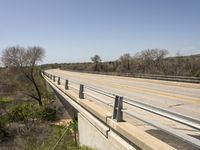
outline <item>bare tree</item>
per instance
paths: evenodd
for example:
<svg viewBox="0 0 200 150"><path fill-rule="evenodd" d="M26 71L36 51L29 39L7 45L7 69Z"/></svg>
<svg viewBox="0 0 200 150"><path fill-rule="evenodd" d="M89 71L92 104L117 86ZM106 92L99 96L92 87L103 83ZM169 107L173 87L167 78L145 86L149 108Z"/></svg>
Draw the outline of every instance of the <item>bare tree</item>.
<svg viewBox="0 0 200 150"><path fill-rule="evenodd" d="M144 50L140 52L139 57L141 57L143 59L148 60L159 61L165 57L168 53L169 52L165 49L146 49L148 50Z"/></svg>
<svg viewBox="0 0 200 150"><path fill-rule="evenodd" d="M95 71L99 70L98 69L98 63L101 62L101 59L99 55L95 55L94 57L91 57L91 59L95 64Z"/></svg>
<svg viewBox="0 0 200 150"><path fill-rule="evenodd" d="M146 49L148 50L144 50L138 53L136 53L136 54L134 58L135 58L141 62L144 73L152 73L159 69L159 66L164 58L165 58L168 53L169 52L165 49Z"/></svg>
<svg viewBox="0 0 200 150"><path fill-rule="evenodd" d="M34 76L34 71L35 73L37 63L41 61L42 61L43 57L44 57L45 51L43 48L39 47L30 47L26 49L22 47L18 46L13 46L15 47L10 47L6 49L3 50L1 60L4 65L12 69L16 69L23 74L25 78L29 80L32 84L35 90L36 94L25 93L29 96L34 99L38 101L39 105L42 105L42 101L41 92L37 83Z"/></svg>
<svg viewBox="0 0 200 150"><path fill-rule="evenodd" d="M121 71L125 71L128 72L126 71L130 72L130 67L132 58L130 54L128 53L126 53L122 55L119 59L119 60L121 64L121 68L122 66Z"/></svg>

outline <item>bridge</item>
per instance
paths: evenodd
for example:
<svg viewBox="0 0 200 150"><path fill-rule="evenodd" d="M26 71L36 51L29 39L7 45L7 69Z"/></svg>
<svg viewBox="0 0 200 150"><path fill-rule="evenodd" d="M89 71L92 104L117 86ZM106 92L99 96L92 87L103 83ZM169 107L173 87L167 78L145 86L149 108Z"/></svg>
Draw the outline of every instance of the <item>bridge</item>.
<svg viewBox="0 0 200 150"><path fill-rule="evenodd" d="M52 89L71 115L78 114L79 143L82 145L86 145L96 149L103 150L107 149L111 150L142 149L158 149L156 150L165 149L200 149L200 93L200 85L198 84L152 80L148 79L143 79L90 74L65 71L57 69L43 71L43 76Z"/></svg>

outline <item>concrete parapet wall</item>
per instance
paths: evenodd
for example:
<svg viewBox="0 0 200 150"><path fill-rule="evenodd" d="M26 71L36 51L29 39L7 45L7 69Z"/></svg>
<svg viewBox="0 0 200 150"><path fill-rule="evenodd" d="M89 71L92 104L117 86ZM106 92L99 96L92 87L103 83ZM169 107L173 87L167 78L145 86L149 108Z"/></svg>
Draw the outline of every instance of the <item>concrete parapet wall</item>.
<svg viewBox="0 0 200 150"><path fill-rule="evenodd" d="M118 135L111 130L110 129L107 133L107 137L102 134L93 124L82 115L79 112L78 114L78 121L79 137L79 141L80 145L86 145L91 147L97 150L136 150L133 146L128 143ZM104 124L99 122L100 123L99 126L105 126L106 129L106 127Z"/></svg>

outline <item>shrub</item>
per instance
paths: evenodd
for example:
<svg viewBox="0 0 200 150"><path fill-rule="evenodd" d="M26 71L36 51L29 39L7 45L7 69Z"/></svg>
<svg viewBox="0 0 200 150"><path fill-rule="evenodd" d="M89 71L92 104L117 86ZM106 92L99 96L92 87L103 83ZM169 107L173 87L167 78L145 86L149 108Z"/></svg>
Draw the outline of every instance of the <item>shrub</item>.
<svg viewBox="0 0 200 150"><path fill-rule="evenodd" d="M10 108L10 117L11 121L21 122L26 121L28 121L28 119L32 119L30 118L35 119L37 117L37 113L39 109L39 106L36 105L32 103L22 103L24 104L17 105L13 107Z"/></svg>
<svg viewBox="0 0 200 150"><path fill-rule="evenodd" d="M45 105L44 107L43 105L39 111L38 115L39 115L41 120L51 121L55 121L57 117L56 116L56 110L55 109L50 107L51 106L47 106Z"/></svg>
<svg viewBox="0 0 200 150"><path fill-rule="evenodd" d="M10 111L10 118L12 121L21 122L26 122L31 119L33 120L34 119L48 121L52 121L56 120L56 110L47 105L41 106L37 105L39 104L31 103L25 103L18 105L11 108Z"/></svg>

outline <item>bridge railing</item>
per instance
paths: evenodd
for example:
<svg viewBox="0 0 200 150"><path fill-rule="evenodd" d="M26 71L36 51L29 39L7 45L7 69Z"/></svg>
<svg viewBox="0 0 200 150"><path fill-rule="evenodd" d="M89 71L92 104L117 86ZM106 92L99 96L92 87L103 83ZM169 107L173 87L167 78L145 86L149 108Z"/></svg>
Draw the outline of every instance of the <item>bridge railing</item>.
<svg viewBox="0 0 200 150"><path fill-rule="evenodd" d="M198 130L200 130L200 120L187 116L163 109L147 104L140 102L128 97L124 97L119 95L116 93L97 88L87 84L84 84L74 80L69 80L65 78L63 78L59 76L53 75L43 71L42 73L47 77L55 84L59 85L63 85L65 88L65 90L69 90L69 88L71 88L77 91L80 99L84 100L86 94L102 103L107 105L113 109L112 115L112 119L116 121L116 122L120 122L123 121L123 115L124 113L135 118L144 122L165 132L174 136L198 148L200 148L200 140L197 139L174 129L151 120L150 119L138 114L126 108L124 108L124 105L127 105L139 108L155 114L175 121L186 125ZM113 100L114 101L108 102L101 98L89 92L85 92L88 90L107 97Z"/></svg>
<svg viewBox="0 0 200 150"><path fill-rule="evenodd" d="M192 83L200 83L200 77L196 77L182 76L177 76L167 75L163 75L147 74L135 74L132 76L139 78L154 79L160 80L173 81L185 82Z"/></svg>

